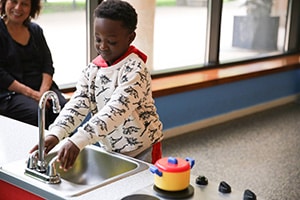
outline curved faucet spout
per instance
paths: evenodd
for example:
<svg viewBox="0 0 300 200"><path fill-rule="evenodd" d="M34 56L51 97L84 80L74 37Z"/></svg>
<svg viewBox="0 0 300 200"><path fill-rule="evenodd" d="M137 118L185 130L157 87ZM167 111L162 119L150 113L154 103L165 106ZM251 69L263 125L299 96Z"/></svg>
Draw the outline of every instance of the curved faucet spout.
<svg viewBox="0 0 300 200"><path fill-rule="evenodd" d="M45 132L45 108L47 104L48 99L50 99L52 100L53 108L53 112L56 113L60 112L60 106L58 97L56 93L52 91L48 91L44 93L39 102L38 115L39 136L38 158L37 165L37 170L41 172L45 172L47 163L45 163L44 155L45 141L44 130Z"/></svg>

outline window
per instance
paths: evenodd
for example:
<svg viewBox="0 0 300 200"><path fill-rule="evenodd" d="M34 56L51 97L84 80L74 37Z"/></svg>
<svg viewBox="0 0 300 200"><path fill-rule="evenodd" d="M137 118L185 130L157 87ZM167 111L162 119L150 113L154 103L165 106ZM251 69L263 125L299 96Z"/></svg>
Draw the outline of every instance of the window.
<svg viewBox="0 0 300 200"><path fill-rule="evenodd" d="M177 68L190 66L190 67L204 63L205 51L206 28L207 14L206 0L199 0L198 5L196 1L183 1L177 0L174 6L160 6L156 7L154 31L154 48L153 67L153 71L170 70Z"/></svg>
<svg viewBox="0 0 300 200"><path fill-rule="evenodd" d="M134 44L149 56L148 65L153 74L159 74L188 69L205 68L223 63L254 59L260 57L282 54L288 52L290 47L294 45L293 49L299 51L299 19L298 9L299 5L296 0L145 0L126 0L136 8L139 16L139 22L137 32L137 37ZM52 53L56 71L54 79L62 89L73 87L78 79L79 75L88 62L97 55L93 45L93 22L92 13L100 0L44 0L44 9L37 21L42 27ZM250 3L246 6L245 2L271 2L270 13L262 19L258 20L253 17L253 21L266 21L268 25L258 25L271 31L262 37L262 28L257 29L249 27L249 10ZM258 10L264 6L259 4L252 14L257 15ZM251 39L262 39L261 41L249 43ZM258 32L260 36L254 35ZM271 17L271 21L266 20ZM290 35L293 39L291 43Z"/></svg>
<svg viewBox="0 0 300 200"><path fill-rule="evenodd" d="M284 45L286 29L286 21L288 0L238 0L229 2L223 1L222 21L221 32L220 55L220 61L240 60L252 57L256 57L268 54L278 54L284 52Z"/></svg>
<svg viewBox="0 0 300 200"><path fill-rule="evenodd" d="M35 20L43 29L48 45L51 51L55 69L54 80L61 88L72 87L79 77L79 75L87 63L87 58L86 54L87 50L86 39L86 27L85 4L85 0L44 0L41 15Z"/></svg>

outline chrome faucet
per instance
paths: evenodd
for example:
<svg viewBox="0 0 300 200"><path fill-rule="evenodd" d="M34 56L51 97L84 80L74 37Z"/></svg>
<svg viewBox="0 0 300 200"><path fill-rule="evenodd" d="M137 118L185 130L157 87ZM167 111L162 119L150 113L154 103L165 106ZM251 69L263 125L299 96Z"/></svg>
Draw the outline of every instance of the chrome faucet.
<svg viewBox="0 0 300 200"><path fill-rule="evenodd" d="M52 158L52 159L47 167L47 163L45 160L45 150L44 152L45 144L45 107L46 109L48 99L52 99L53 108L52 108L54 113L59 113L61 108L60 107L59 101L58 97L56 93L52 91L46 91L42 96L39 102L38 111L38 117L39 135L38 150L32 153L29 158L27 163L27 167L25 171L25 174L32 176L46 182L51 183L59 183L60 179L59 174L56 173L55 164L56 159L57 161L57 157Z"/></svg>
<svg viewBox="0 0 300 200"><path fill-rule="evenodd" d="M39 102L38 115L39 136L38 154L37 169L37 170L41 172L45 172L47 167L45 161L44 157L45 153L44 154L45 138L45 133L44 135L45 129L45 108L47 104L48 99L52 98L53 109L53 113L59 113L61 108L60 107L59 100L56 93L52 91L48 91L44 93Z"/></svg>

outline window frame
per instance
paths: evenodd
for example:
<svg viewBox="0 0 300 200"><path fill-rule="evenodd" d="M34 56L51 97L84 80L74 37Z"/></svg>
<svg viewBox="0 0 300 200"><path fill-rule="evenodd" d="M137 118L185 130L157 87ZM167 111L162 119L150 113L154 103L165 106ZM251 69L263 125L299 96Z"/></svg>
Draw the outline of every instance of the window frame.
<svg viewBox="0 0 300 200"><path fill-rule="evenodd" d="M300 6L300 1L294 0L289 0L288 4L286 28L285 45L284 52L279 54L262 55L262 57L250 58L242 61L219 64L219 59L221 23L223 0L208 0L208 22L206 40L206 47L205 62L204 66L196 66L195 68L183 69L179 71L175 71L152 75L153 83L153 96L158 97L187 91L216 85L239 80L265 75L265 74L289 70L299 67L300 58L296 61L300 51L300 14L297 10ZM87 60L89 61L97 55L93 45L93 11L102 0L87 0L86 6L87 26L87 44L91 44L87 46ZM203 79L200 77L213 71L218 70L226 70L236 67L240 67L244 69L242 74L236 74L226 79L218 77L211 79ZM283 61L280 65L274 65L274 68L268 69L262 67L253 73L251 69L252 63L263 64L268 61L271 64L279 60L278 59ZM189 76L199 76L199 79L192 82L184 81ZM63 92L73 92L76 87L63 88Z"/></svg>

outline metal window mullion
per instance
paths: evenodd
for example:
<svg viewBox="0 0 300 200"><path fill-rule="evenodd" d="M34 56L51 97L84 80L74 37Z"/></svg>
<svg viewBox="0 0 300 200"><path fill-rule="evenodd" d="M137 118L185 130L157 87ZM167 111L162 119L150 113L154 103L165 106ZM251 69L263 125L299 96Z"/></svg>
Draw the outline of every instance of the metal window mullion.
<svg viewBox="0 0 300 200"><path fill-rule="evenodd" d="M204 62L206 65L217 64L219 63L219 58L220 42L220 38L222 10L223 0L208 0L207 22L206 37L206 41L205 58Z"/></svg>
<svg viewBox="0 0 300 200"><path fill-rule="evenodd" d="M86 34L87 44L87 62L91 61L91 60L97 56L97 53L94 47L93 40L94 36L93 17L94 10L97 6L102 0L87 0L86 3L86 30L87 36Z"/></svg>
<svg viewBox="0 0 300 200"><path fill-rule="evenodd" d="M299 23L300 17L299 9L300 5L300 1L298 0L289 0L288 3L287 19L286 24L285 46L285 52L298 52L300 48L300 37L299 39L300 31L300 21Z"/></svg>

